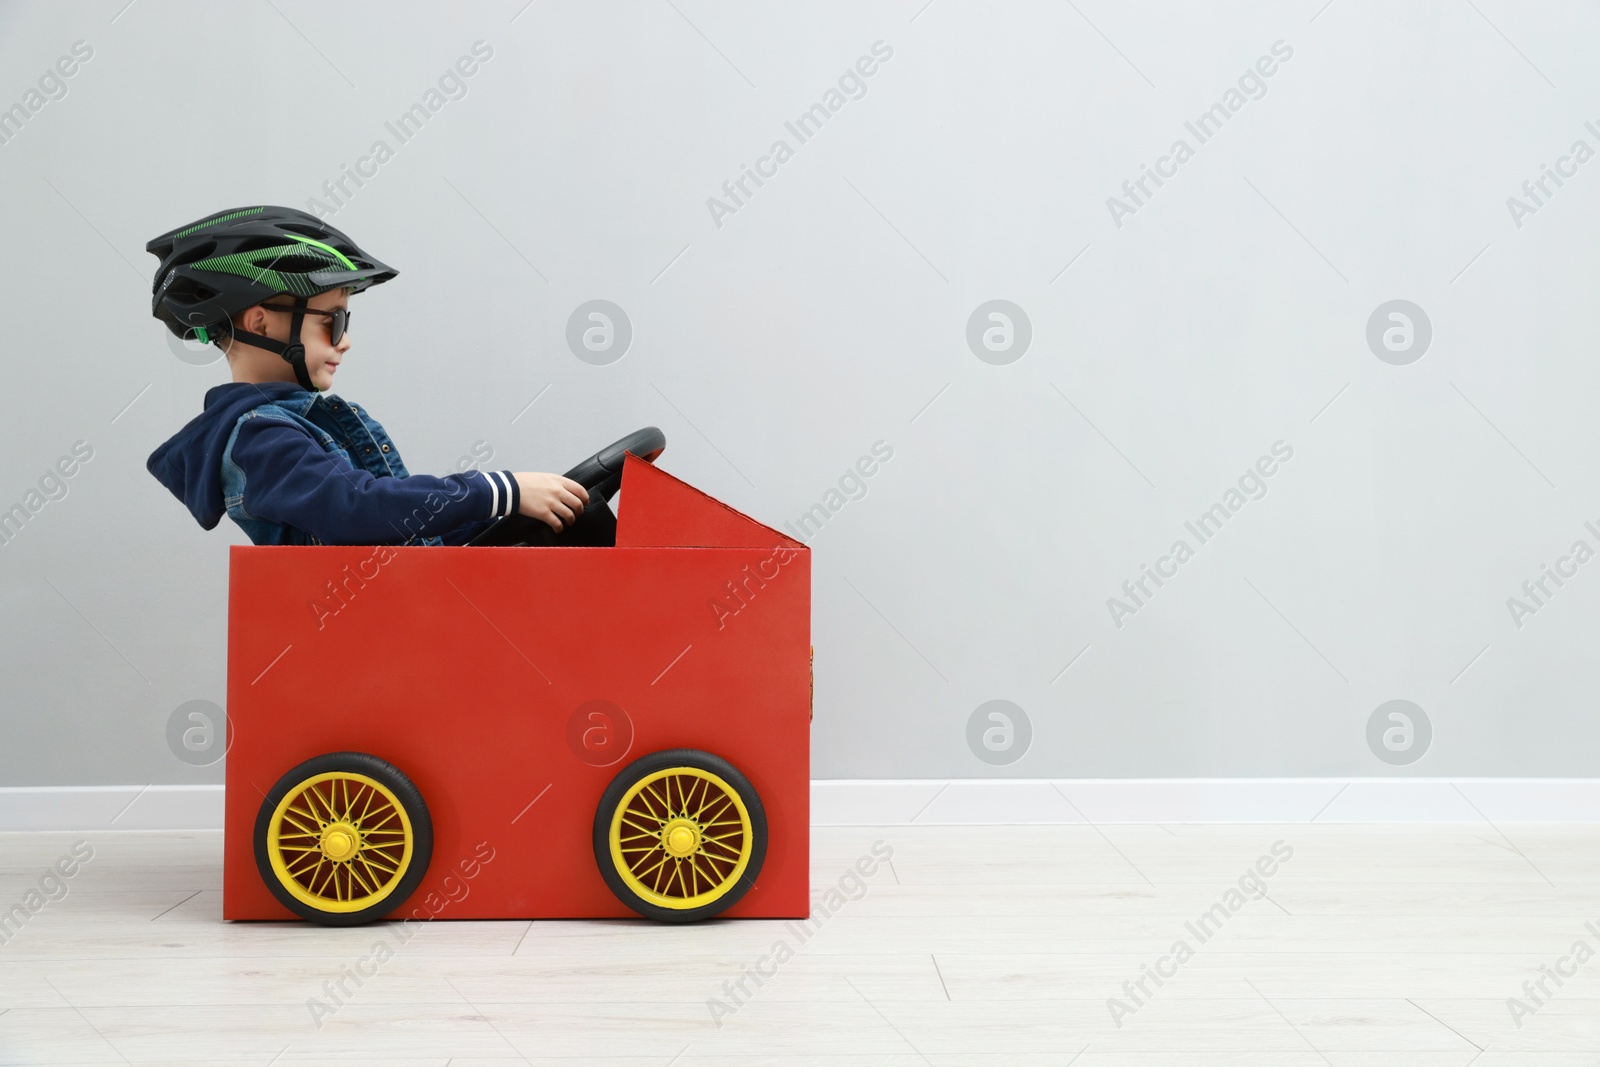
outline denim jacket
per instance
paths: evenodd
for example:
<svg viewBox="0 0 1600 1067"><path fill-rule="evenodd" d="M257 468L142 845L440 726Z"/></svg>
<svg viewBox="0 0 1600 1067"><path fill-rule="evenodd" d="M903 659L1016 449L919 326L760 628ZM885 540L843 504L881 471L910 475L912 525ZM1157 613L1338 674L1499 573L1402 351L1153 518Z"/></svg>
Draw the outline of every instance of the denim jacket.
<svg viewBox="0 0 1600 1067"><path fill-rule="evenodd" d="M245 471L232 460L239 432L251 418L278 419L295 425L314 438L324 451L374 475L405 478L410 475L382 425L354 405L335 398L323 403L322 393L306 391L300 394L261 404L238 418L224 451L221 468L224 502L229 516L249 535L254 544L287 545L310 545L323 544L316 536L291 526L253 516L243 505L246 482ZM407 544L442 545L442 537L413 538Z"/></svg>
<svg viewBox="0 0 1600 1067"><path fill-rule="evenodd" d="M520 499L512 472L470 470L441 478L410 475L384 427L359 407L335 395L307 391L291 383L230 383L208 391L203 412L152 454L146 467L187 505L202 527L212 529L226 512L257 545L366 544L427 545L460 544L501 516L515 514Z"/></svg>

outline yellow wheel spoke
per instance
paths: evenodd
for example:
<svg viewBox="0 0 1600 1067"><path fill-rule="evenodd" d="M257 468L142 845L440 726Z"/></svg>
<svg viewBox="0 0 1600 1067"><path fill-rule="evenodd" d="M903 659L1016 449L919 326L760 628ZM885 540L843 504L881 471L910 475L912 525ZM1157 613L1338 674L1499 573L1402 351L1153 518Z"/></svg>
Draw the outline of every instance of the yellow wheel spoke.
<svg viewBox="0 0 1600 1067"><path fill-rule="evenodd" d="M660 826L653 827L641 826L624 816L622 822L626 825L647 835L655 836L659 836L660 830Z"/></svg>
<svg viewBox="0 0 1600 1067"><path fill-rule="evenodd" d="M380 853L376 853L370 850L364 850L360 853L366 862L386 872L391 874L398 870L400 860L395 857Z"/></svg>
<svg viewBox="0 0 1600 1067"><path fill-rule="evenodd" d="M707 824L714 822L733 805L734 798L727 794L719 794L715 801L711 802L720 805L714 810L704 811L696 816L697 821Z"/></svg>
<svg viewBox="0 0 1600 1067"><path fill-rule="evenodd" d="M317 852L309 855L303 855L290 860L286 865L286 871L297 880L302 880L315 872L323 858L319 849ZM303 864L297 870L295 864Z"/></svg>
<svg viewBox="0 0 1600 1067"><path fill-rule="evenodd" d="M704 881L700 869L695 865L693 855L686 857L683 866L688 869L686 897L691 897L701 892L700 885Z"/></svg>
<svg viewBox="0 0 1600 1067"><path fill-rule="evenodd" d="M705 868L710 871L713 878L718 884L726 880L737 865L734 861L707 856L699 857L706 861Z"/></svg>
<svg viewBox="0 0 1600 1067"><path fill-rule="evenodd" d="M324 858L319 864L319 870L326 866L326 872L322 879L319 891L326 895L331 888L335 896L337 895L337 866ZM315 878L315 871L312 876Z"/></svg>
<svg viewBox="0 0 1600 1067"><path fill-rule="evenodd" d="M708 859L713 859L724 864L736 864L744 854L744 849L735 849L713 842L708 849L700 854ZM710 848L718 849L715 853Z"/></svg>
<svg viewBox="0 0 1600 1067"><path fill-rule="evenodd" d="M318 875L326 862L326 858L319 855L316 862L308 872L301 872L306 875L303 883L310 891L319 895L323 895L317 885Z"/></svg>
<svg viewBox="0 0 1600 1067"><path fill-rule="evenodd" d="M329 820L335 822L339 817L336 807L338 782L334 780L324 784L326 789L320 787L316 790L317 798L327 811Z"/></svg>
<svg viewBox="0 0 1600 1067"><path fill-rule="evenodd" d="M376 887L367 883L365 879L361 877L359 872L353 862L346 865L350 876L354 881L359 882L369 895L376 892Z"/></svg>
<svg viewBox="0 0 1600 1067"><path fill-rule="evenodd" d="M694 872L706 883L708 888L714 888L721 880L720 876L715 876L706 874L700 867L696 857L691 855L689 859Z"/></svg>
<svg viewBox="0 0 1600 1067"><path fill-rule="evenodd" d="M306 826L298 821L287 811L282 816L284 821L289 823L305 834L315 837L317 834L317 830Z"/></svg>
<svg viewBox="0 0 1600 1067"><path fill-rule="evenodd" d="M359 856L360 862L368 868L368 873L372 876L374 884L379 887L386 886L392 879L393 872L388 872L391 876L390 878L381 877L378 872L373 870L374 865L363 856Z"/></svg>
<svg viewBox="0 0 1600 1067"><path fill-rule="evenodd" d="M670 786L663 786L667 795L659 794L655 791L654 785L646 786L640 796L647 794L663 807L664 816L670 816L671 812L670 795Z"/></svg>
<svg viewBox="0 0 1600 1067"><path fill-rule="evenodd" d="M624 810L637 814L647 815L652 818L659 818L655 809L655 804L651 802L659 800L646 789L642 789L625 803Z"/></svg>
<svg viewBox="0 0 1600 1067"><path fill-rule="evenodd" d="M399 868L398 861L391 859L396 865L393 867L389 867L380 862L377 862L372 858L370 853L360 853L362 861L370 867L374 867L388 875L393 875L397 873Z"/></svg>
<svg viewBox="0 0 1600 1067"><path fill-rule="evenodd" d="M702 787L701 791L700 802L693 811L691 815L697 821L701 821L701 815L705 808L711 801L711 784L708 780L702 779L701 782ZM720 797L720 790L718 794Z"/></svg>
<svg viewBox="0 0 1600 1067"><path fill-rule="evenodd" d="M641 881L661 868L667 862L668 858L663 852L662 858L652 867L646 870L640 872L636 872L636 876Z"/></svg>
<svg viewBox="0 0 1600 1067"><path fill-rule="evenodd" d="M625 843L633 845L649 842L661 843L662 835L660 829L648 832L633 832L625 836L618 834L619 843Z"/></svg>
<svg viewBox="0 0 1600 1067"><path fill-rule="evenodd" d="M385 803L379 805L374 809L370 808L364 812L358 821L360 825L366 828L374 827L384 824L394 813L394 809Z"/></svg>
<svg viewBox="0 0 1600 1067"><path fill-rule="evenodd" d="M292 812L307 819L314 824L321 822L320 817L303 793L295 796L287 807L286 812Z"/></svg>
<svg viewBox="0 0 1600 1067"><path fill-rule="evenodd" d="M397 819L399 815L398 811L391 809L385 814L384 818L375 823L372 827L368 828L369 832L379 830L392 820Z"/></svg>
<svg viewBox="0 0 1600 1067"><path fill-rule="evenodd" d="M314 785L305 790L303 797L309 811L319 822L323 821L323 815L318 810L318 801L321 801L324 808L331 817L331 809L327 808L326 799L319 794L318 788Z"/></svg>

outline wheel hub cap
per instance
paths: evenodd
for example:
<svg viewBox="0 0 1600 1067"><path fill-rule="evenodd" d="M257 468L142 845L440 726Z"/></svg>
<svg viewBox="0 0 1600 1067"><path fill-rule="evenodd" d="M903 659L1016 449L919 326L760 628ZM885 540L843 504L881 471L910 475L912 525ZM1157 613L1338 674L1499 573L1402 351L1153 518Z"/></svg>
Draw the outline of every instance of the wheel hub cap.
<svg viewBox="0 0 1600 1067"><path fill-rule="evenodd" d="M663 828L662 835L664 847L669 854L675 857L687 856L698 850L700 843L700 835L698 827L690 820L681 818L672 820Z"/></svg>
<svg viewBox="0 0 1600 1067"><path fill-rule="evenodd" d="M337 862L346 860L355 854L359 846L359 834L353 826L346 822L340 821L327 826L321 838L321 850L328 859Z"/></svg>

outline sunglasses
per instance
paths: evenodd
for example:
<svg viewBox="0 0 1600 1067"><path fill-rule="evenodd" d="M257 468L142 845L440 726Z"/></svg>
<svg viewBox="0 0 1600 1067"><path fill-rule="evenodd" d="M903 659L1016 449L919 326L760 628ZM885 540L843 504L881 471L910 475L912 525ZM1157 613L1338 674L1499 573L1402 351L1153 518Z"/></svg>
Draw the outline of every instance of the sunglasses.
<svg viewBox="0 0 1600 1067"><path fill-rule="evenodd" d="M324 316L330 320L330 343L337 345L342 339L350 323L351 313L347 307L339 307L331 310L323 310L308 308L299 309L305 314ZM270 310L293 313L296 309L292 306L264 303L258 306Z"/></svg>

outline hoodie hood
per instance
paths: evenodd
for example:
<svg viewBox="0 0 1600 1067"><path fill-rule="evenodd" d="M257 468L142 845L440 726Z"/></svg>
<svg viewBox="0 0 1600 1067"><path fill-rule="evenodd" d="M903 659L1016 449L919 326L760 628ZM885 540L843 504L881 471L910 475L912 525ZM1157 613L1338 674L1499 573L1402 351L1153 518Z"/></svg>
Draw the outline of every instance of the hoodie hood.
<svg viewBox="0 0 1600 1067"><path fill-rule="evenodd" d="M237 420L249 410L280 398L305 392L296 382L247 383L235 382L214 387L205 393L203 411L152 453L146 462L147 469L185 505L204 529L214 529L226 511L223 499L221 473L222 457Z"/></svg>

